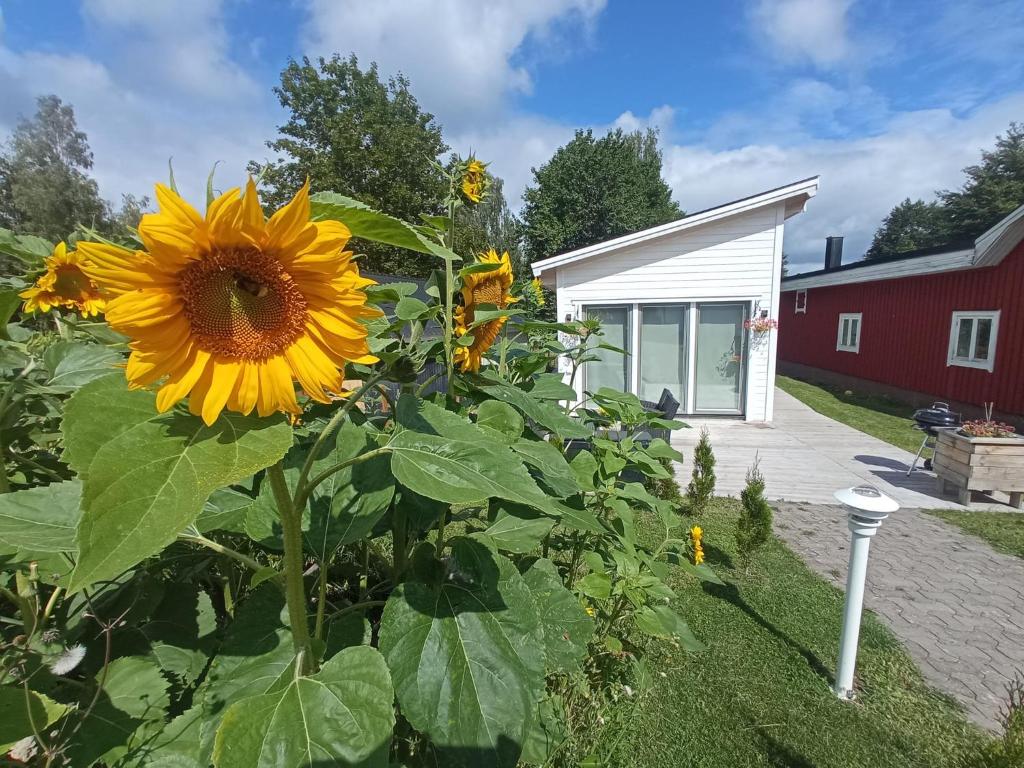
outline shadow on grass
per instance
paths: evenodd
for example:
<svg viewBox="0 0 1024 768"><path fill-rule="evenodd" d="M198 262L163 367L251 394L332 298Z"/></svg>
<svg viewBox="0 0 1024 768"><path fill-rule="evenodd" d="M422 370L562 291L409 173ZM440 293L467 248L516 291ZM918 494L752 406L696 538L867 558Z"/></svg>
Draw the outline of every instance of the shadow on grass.
<svg viewBox="0 0 1024 768"><path fill-rule="evenodd" d="M761 615L743 598L735 584L718 585L706 582L702 584L703 590L710 595L727 601L739 608L760 626L803 656L810 668L832 686L834 682L833 674L813 652L793 639L787 634Z"/></svg>
<svg viewBox="0 0 1024 768"><path fill-rule="evenodd" d="M731 556L725 551L705 542L703 546L705 554L705 561L710 565L719 565L724 566L730 569L734 569L734 562Z"/></svg>
<svg viewBox="0 0 1024 768"><path fill-rule="evenodd" d="M778 768L816 768L816 765L800 753L780 741L770 734L766 728L757 725L756 730L769 765Z"/></svg>

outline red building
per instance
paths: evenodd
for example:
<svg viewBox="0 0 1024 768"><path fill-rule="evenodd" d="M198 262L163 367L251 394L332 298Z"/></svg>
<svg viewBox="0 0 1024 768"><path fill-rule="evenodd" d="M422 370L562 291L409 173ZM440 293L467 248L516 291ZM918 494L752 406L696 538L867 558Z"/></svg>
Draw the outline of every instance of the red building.
<svg viewBox="0 0 1024 768"><path fill-rule="evenodd" d="M978 414L984 403L994 402L997 415L1019 423L1024 419L1024 205L972 243L905 254L880 260L841 264L842 238L828 238L825 269L783 278L779 311L779 372L885 394L919 405L941 400L970 415Z"/></svg>

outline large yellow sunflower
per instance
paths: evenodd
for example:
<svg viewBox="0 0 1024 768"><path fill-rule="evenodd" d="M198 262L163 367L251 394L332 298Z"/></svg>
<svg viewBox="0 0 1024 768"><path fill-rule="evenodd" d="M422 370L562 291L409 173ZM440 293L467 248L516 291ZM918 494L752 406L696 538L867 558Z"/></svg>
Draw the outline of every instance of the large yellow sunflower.
<svg viewBox="0 0 1024 768"><path fill-rule="evenodd" d="M157 409L165 412L189 394L189 410L211 425L224 407L247 415L255 408L262 417L280 411L299 413L293 378L312 399L325 403L342 391L342 369L347 361L371 363L378 359L368 354L367 329L358 321L380 313L367 305L363 289L374 282L361 277L349 251L344 250L351 232L336 221L310 222L308 181L289 203L265 220L252 178L243 195L236 187L212 201L204 218L167 186L155 186L160 212L144 216L137 230L146 250L136 251L101 243L82 243L79 247L89 259L88 274L110 295L105 316L112 327L132 339L126 377L133 388L163 382L157 394Z"/></svg>
<svg viewBox="0 0 1024 768"><path fill-rule="evenodd" d="M466 274L461 292L462 304L454 310L455 334L460 337L468 333L472 333L473 341L469 346L457 346L454 352L454 361L464 372L480 370L482 357L493 344L507 318L495 318L469 330L473 324L477 307L482 304L490 304L502 309L520 300L508 294L514 279L508 251L498 255L494 248L478 256L477 262L482 264L493 263L501 266L490 271Z"/></svg>
<svg viewBox="0 0 1024 768"><path fill-rule="evenodd" d="M27 289L19 294L20 298L25 299L24 310L28 312L36 311L47 312L56 307L64 307L76 310L86 317L104 312L105 303L96 286L83 271L84 260L78 251L69 251L64 242L57 244L51 256L47 257L44 262L46 270L37 280L33 287Z"/></svg>
<svg viewBox="0 0 1024 768"><path fill-rule="evenodd" d="M472 156L464 165L460 186L463 197L468 201L475 204L480 203L485 196L489 185L489 181L486 174L486 165Z"/></svg>

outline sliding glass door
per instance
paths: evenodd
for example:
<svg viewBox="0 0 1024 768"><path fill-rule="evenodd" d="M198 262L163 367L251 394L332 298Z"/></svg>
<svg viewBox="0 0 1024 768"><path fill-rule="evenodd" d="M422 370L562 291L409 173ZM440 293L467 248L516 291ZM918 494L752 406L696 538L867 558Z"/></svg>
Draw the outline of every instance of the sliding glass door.
<svg viewBox="0 0 1024 768"><path fill-rule="evenodd" d="M602 338L591 337L595 345L599 342L625 351L627 354L607 349L596 349L592 352L598 359L587 363L584 372L584 388L594 393L604 386L627 392L631 391L630 360L629 356L631 332L630 323L630 305L610 305L608 306L587 306L586 311L588 319L598 319L601 324Z"/></svg>
<svg viewBox="0 0 1024 768"><path fill-rule="evenodd" d="M747 305L740 303L704 303L697 305L695 378L695 411L701 413L740 414L743 409L743 394L746 370L746 352L744 322L747 316Z"/></svg>
<svg viewBox="0 0 1024 768"><path fill-rule="evenodd" d="M687 305L645 305L640 307L640 329L639 398L656 403L667 388L679 403L686 404L687 358Z"/></svg>

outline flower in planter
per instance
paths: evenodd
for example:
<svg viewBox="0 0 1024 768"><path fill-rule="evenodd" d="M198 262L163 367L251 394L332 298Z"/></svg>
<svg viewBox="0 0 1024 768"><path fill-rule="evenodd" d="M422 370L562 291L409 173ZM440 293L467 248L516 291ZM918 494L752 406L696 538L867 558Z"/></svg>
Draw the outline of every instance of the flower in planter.
<svg viewBox="0 0 1024 768"><path fill-rule="evenodd" d="M338 221L311 222L308 180L289 203L267 219L260 206L254 182L250 178L244 195L235 187L211 202L204 218L172 189L157 184L158 213L144 215L137 230L146 250L135 251L108 243L82 242L78 248L88 260L86 272L109 298L105 317L112 328L130 338L132 352L125 370L130 386L138 388L162 382L156 400L158 411L165 412L188 395L191 412L211 425L223 409L267 416L279 411L299 414L294 379L311 399L326 403L343 392L341 370L347 362L373 363L362 318L379 316L379 310L367 306L364 288L375 283L361 276L346 246L351 232Z"/></svg>
<svg viewBox="0 0 1024 768"><path fill-rule="evenodd" d="M779 325L777 319L762 317L758 317L753 319L749 319L744 322L745 329L754 333L764 333L777 329Z"/></svg>

